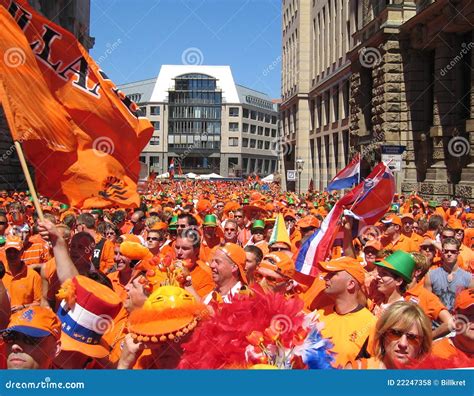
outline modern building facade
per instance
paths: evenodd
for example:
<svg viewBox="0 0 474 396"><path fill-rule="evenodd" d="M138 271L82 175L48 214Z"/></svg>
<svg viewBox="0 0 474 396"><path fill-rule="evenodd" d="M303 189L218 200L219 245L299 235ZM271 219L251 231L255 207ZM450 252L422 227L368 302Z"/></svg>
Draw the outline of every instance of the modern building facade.
<svg viewBox="0 0 474 396"><path fill-rule="evenodd" d="M59 0L55 1L43 0L30 0L29 3L37 10L51 20L73 33L85 48L89 50L94 46L94 38L90 37L90 0ZM17 156L14 147L10 132L0 104L0 189L13 190L27 189L26 182Z"/></svg>
<svg viewBox="0 0 474 396"><path fill-rule="evenodd" d="M458 196L473 198L474 174L472 159L474 140L474 102L473 79L474 40L473 33L474 3L469 0L378 0L282 0L283 22L281 130L288 148L284 162L286 169L297 169L297 162L304 161L301 177L301 190L305 190L312 178L316 189L324 189L329 181L357 151L363 155L362 176L366 176L381 157L381 145L405 145L401 172L397 172L397 187L404 193L415 191L427 198L438 198Z"/></svg>
<svg viewBox="0 0 474 396"><path fill-rule="evenodd" d="M250 174L267 175L276 171L277 167L278 112L276 106L267 95L234 83L230 66L182 65L163 65L158 76L152 79L126 84L119 87L126 95L136 102L155 127L155 131L149 143L142 152L141 160L149 166L150 171L165 173L173 159L176 167L180 165L183 173L192 172L198 174L217 173L223 176L246 176Z"/></svg>

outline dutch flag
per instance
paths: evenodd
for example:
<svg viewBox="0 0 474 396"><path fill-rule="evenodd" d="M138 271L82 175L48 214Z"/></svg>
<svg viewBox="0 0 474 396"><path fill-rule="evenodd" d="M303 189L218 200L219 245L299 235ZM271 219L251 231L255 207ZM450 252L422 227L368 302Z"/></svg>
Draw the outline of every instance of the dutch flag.
<svg viewBox="0 0 474 396"><path fill-rule="evenodd" d="M337 174L329 184L326 191L336 190L340 190L350 188L355 184L359 183L360 167L360 154L357 154L349 164Z"/></svg>

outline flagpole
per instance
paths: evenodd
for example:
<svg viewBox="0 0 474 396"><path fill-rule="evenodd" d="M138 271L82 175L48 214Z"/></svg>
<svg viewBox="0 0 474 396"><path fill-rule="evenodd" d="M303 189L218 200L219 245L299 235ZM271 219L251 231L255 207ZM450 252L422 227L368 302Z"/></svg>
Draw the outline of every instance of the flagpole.
<svg viewBox="0 0 474 396"><path fill-rule="evenodd" d="M44 222L43 212L37 196L36 192L22 149L21 145L19 141L14 140L14 143L20 162L28 187L32 197L34 206L40 220ZM1 103L3 107L4 111L10 130L16 132L12 135L18 136L15 123L13 119L13 114L8 100L2 100ZM6 93L3 81L0 81L0 98L7 98Z"/></svg>

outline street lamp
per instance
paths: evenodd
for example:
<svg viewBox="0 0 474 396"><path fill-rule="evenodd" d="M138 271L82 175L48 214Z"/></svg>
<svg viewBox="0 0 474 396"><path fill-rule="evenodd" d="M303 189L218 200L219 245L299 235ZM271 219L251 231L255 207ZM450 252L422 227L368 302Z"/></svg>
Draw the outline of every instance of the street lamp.
<svg viewBox="0 0 474 396"><path fill-rule="evenodd" d="M298 193L300 196L301 192L301 173L303 172L304 166L304 160L300 158L297 158L296 161L298 176Z"/></svg>

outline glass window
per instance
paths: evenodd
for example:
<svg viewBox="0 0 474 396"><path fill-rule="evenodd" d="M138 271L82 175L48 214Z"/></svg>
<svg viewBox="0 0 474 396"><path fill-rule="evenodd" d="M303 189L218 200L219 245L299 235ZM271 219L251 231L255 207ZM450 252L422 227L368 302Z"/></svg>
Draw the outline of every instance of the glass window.
<svg viewBox="0 0 474 396"><path fill-rule="evenodd" d="M245 108L243 108L243 118L249 118L249 110Z"/></svg>
<svg viewBox="0 0 474 396"><path fill-rule="evenodd" d="M154 130L160 130L160 121L153 121L152 124L154 128Z"/></svg>
<svg viewBox="0 0 474 396"><path fill-rule="evenodd" d="M270 136L270 128L265 128L265 136L268 136L266 137Z"/></svg>
<svg viewBox="0 0 474 396"><path fill-rule="evenodd" d="M256 148L256 141L255 139L251 139L250 142L250 148Z"/></svg>
<svg viewBox="0 0 474 396"><path fill-rule="evenodd" d="M265 150L269 150L270 148L270 142L269 141L265 141Z"/></svg>
<svg viewBox="0 0 474 396"><path fill-rule="evenodd" d="M277 117L276 116L272 116L271 118L271 122L272 124L276 124L277 122Z"/></svg>
<svg viewBox="0 0 474 396"><path fill-rule="evenodd" d="M141 112L142 112L142 116L146 116L147 114L147 110L146 106L144 106L140 108Z"/></svg>
<svg viewBox="0 0 474 396"><path fill-rule="evenodd" d="M238 138L230 137L229 140L229 145L230 147L234 147L238 146Z"/></svg>
<svg viewBox="0 0 474 396"><path fill-rule="evenodd" d="M239 123L236 123L233 122L229 123L229 131L232 132L238 132L239 128Z"/></svg>
<svg viewBox="0 0 474 396"><path fill-rule="evenodd" d="M250 117L251 119L256 120L257 118L257 112L255 111L251 111L250 113Z"/></svg>
<svg viewBox="0 0 474 396"><path fill-rule="evenodd" d="M260 112L258 112L258 121L263 121L264 119L264 114Z"/></svg>
<svg viewBox="0 0 474 396"><path fill-rule="evenodd" d="M249 144L249 139L247 138L243 138L243 141L242 146L245 148L247 148Z"/></svg>
<svg viewBox="0 0 474 396"><path fill-rule="evenodd" d="M160 115L160 106L151 106L150 109L150 115Z"/></svg>
<svg viewBox="0 0 474 396"><path fill-rule="evenodd" d="M230 107L229 110L229 116L234 117L239 116L239 108L237 107Z"/></svg>
<svg viewBox="0 0 474 396"><path fill-rule="evenodd" d="M159 145L160 143L160 137L158 136L152 136L150 141L150 145Z"/></svg>
<svg viewBox="0 0 474 396"><path fill-rule="evenodd" d="M256 132L256 125L250 125L250 133L255 134Z"/></svg>
<svg viewBox="0 0 474 396"><path fill-rule="evenodd" d="M243 171L246 172L247 170L249 159L247 158L243 158L243 163L242 168L243 166Z"/></svg>
<svg viewBox="0 0 474 396"><path fill-rule="evenodd" d="M174 139L175 136L173 135L169 135L168 138L168 143L170 144L174 144L175 140Z"/></svg>
<svg viewBox="0 0 474 396"><path fill-rule="evenodd" d="M266 123L270 123L271 122L271 118L269 114L265 114L265 121Z"/></svg>
<svg viewBox="0 0 474 396"><path fill-rule="evenodd" d="M263 128L264 127L260 126L258 128L258 135L263 135Z"/></svg>
<svg viewBox="0 0 474 396"><path fill-rule="evenodd" d="M260 140L258 142L258 149L263 149L263 142L264 141Z"/></svg>
<svg viewBox="0 0 474 396"><path fill-rule="evenodd" d="M276 137L276 129L272 129L271 131L271 135L272 137Z"/></svg>
<svg viewBox="0 0 474 396"><path fill-rule="evenodd" d="M243 132L248 132L249 130L249 124L245 123L241 124L243 125Z"/></svg>

